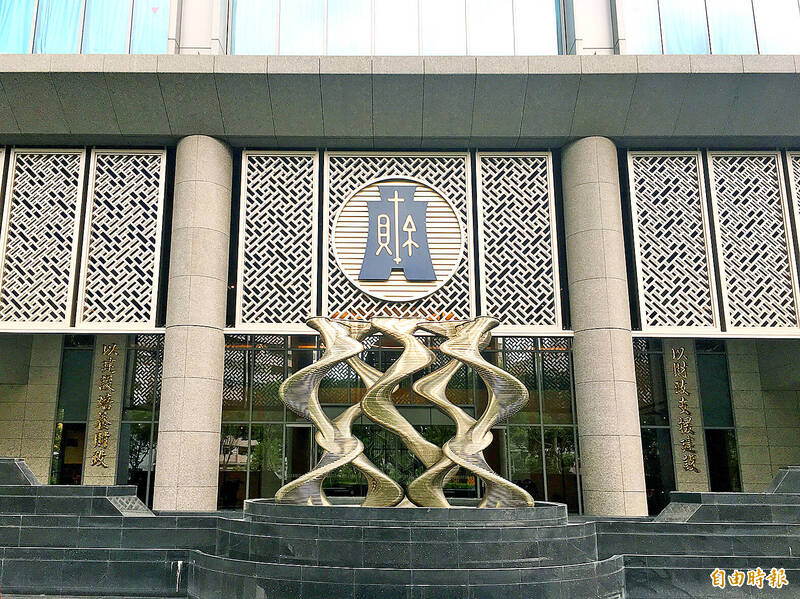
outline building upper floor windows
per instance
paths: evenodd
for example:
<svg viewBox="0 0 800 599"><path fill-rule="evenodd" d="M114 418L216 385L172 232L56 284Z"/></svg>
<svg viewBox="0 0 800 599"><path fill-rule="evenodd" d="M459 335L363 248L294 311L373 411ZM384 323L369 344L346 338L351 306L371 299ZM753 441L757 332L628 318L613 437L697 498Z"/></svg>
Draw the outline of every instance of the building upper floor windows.
<svg viewBox="0 0 800 599"><path fill-rule="evenodd" d="M628 54L789 54L800 53L800 3L795 0L616 0L624 25L624 32L618 32L625 40L624 52Z"/></svg>
<svg viewBox="0 0 800 599"><path fill-rule="evenodd" d="M116 53L157 54L166 52L169 20L169 0L0 0L0 53Z"/></svg>
<svg viewBox="0 0 800 599"><path fill-rule="evenodd" d="M559 53L561 25L560 4L558 0L233 0L232 8L230 53L234 54L337 55L551 55Z"/></svg>

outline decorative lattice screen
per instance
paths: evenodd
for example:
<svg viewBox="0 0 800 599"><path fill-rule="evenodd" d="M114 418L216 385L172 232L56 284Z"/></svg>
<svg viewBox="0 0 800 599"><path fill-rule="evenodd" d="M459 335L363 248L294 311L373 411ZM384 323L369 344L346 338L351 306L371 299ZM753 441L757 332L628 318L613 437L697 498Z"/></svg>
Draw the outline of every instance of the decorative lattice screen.
<svg viewBox="0 0 800 599"><path fill-rule="evenodd" d="M793 249L790 240L788 211L784 190L780 154L776 152L754 153L713 153L709 154L712 197L717 227L717 240L726 319L729 330L777 328L798 328L797 295L797 275L794 269Z"/></svg>
<svg viewBox="0 0 800 599"><path fill-rule="evenodd" d="M77 320L77 326L90 327L124 325L128 328L148 329L155 326L156 305L161 247L162 212L164 189L165 155L163 150L144 151L126 150L96 150L92 152L89 191L85 226Z"/></svg>
<svg viewBox="0 0 800 599"><path fill-rule="evenodd" d="M794 212L794 217L797 235L800 237L800 152L788 152L787 154L789 169L789 174L791 194L791 205ZM800 269L800 255L795 255L795 260L796 274Z"/></svg>
<svg viewBox="0 0 800 599"><path fill-rule="evenodd" d="M719 330L715 294L714 271L704 193L700 152L652 153L629 153L629 171L641 321L643 330L672 330L676 329Z"/></svg>
<svg viewBox="0 0 800 599"><path fill-rule="evenodd" d="M327 243L323 282L323 313L329 315L347 313L364 317L381 315L390 316L404 316L408 315L465 318L474 315L474 290L472 277L471 242L472 237L468 154L403 155L327 153L325 158L327 163L326 200L326 240L330 240L333 218L346 200L369 182L385 177L410 178L426 182L444 196L454 207L465 231L463 258L451 279L431 295L409 302L391 303L369 296L350 283L340 269Z"/></svg>
<svg viewBox="0 0 800 599"><path fill-rule="evenodd" d="M84 157L83 150L14 150L11 154L0 250L0 320L4 327L46 328L53 326L66 326L70 324L81 205Z"/></svg>
<svg viewBox="0 0 800 599"><path fill-rule="evenodd" d="M282 330L296 329L315 312L316 268L316 244L317 166L316 154L312 152L278 153L262 152L245 152L243 158L243 175L239 251L239 273L237 307L237 327L259 326L260 331L266 328Z"/></svg>
<svg viewBox="0 0 800 599"><path fill-rule="evenodd" d="M503 324L500 330L521 333L561 330L560 292L556 238L556 225L550 153L517 155L507 154L479 154L477 163L478 173L478 195L481 238L482 312L500 318Z"/></svg>
<svg viewBox="0 0 800 599"><path fill-rule="evenodd" d="M163 360L164 335L158 334L136 335L134 343L128 350L128 358L130 362L128 387L125 398L125 409L152 409L157 406L161 387Z"/></svg>

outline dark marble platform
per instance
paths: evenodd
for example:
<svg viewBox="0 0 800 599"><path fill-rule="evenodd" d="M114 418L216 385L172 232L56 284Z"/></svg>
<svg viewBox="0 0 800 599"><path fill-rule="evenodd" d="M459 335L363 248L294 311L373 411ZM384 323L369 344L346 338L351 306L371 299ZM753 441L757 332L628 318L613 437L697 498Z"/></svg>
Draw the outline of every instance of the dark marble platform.
<svg viewBox="0 0 800 599"><path fill-rule="evenodd" d="M63 487L40 485L0 485L0 586L4 594L143 598L166 597L209 599L354 599L359 598L558 599L661 599L675 597L756 597L751 593L713 590L709 577L713 568L785 568L790 585L781 590L769 589L769 596L800 597L800 522L784 508L797 510L799 495L774 489L792 489L793 469L788 469L769 494L674 493L675 502L658 519L567 518L564 505L540 503L533 508L518 510L489 509L359 508L343 505L324 507L278 505L268 500L248 501L244 512L218 512L206 514L152 513L136 500L133 487Z"/></svg>
<svg viewBox="0 0 800 599"><path fill-rule="evenodd" d="M40 484L23 459L19 458L0 458L0 485L18 485L31 486Z"/></svg>
<svg viewBox="0 0 800 599"><path fill-rule="evenodd" d="M780 469L777 475L764 493L674 492L670 493L670 504L660 513L656 519L663 522L694 522L698 523L721 522L735 522L750 523L754 522L773 523L800 524L800 490L795 491L791 489L800 488L800 467L785 467Z"/></svg>
<svg viewBox="0 0 800 599"><path fill-rule="evenodd" d="M771 494L783 494L787 493L792 494L800 494L800 466L787 466L781 468L768 487L765 492Z"/></svg>

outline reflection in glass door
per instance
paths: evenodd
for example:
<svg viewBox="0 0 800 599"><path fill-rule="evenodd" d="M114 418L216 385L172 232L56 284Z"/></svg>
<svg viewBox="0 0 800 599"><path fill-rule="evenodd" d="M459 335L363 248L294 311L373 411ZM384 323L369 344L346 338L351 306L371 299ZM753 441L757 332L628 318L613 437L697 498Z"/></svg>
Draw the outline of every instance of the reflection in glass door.
<svg viewBox="0 0 800 599"><path fill-rule="evenodd" d="M218 491L218 507L222 509L236 507L242 504L246 489L246 476L248 453L248 426L244 424L235 424L231 425L225 424L222 428L220 440L219 474Z"/></svg>
<svg viewBox="0 0 800 599"><path fill-rule="evenodd" d="M251 430L249 470L248 498L273 497L282 484L283 470L283 428L281 424L253 424Z"/></svg>
<svg viewBox="0 0 800 599"><path fill-rule="evenodd" d="M381 470L406 489L411 481L425 472L425 467L408 449L399 437L390 431L378 425L370 423L353 425L353 432L364 444L364 454ZM330 474L323 483L327 495L333 497L340 496L363 497L366 493L366 480L360 472L350 464ZM473 498L477 496L476 478L473 474L462 469L445 484L444 491L447 497ZM428 440L440 447L455 435L455 425L434 425L416 425L415 428ZM315 445L315 455L318 460L321 456L321 448Z"/></svg>

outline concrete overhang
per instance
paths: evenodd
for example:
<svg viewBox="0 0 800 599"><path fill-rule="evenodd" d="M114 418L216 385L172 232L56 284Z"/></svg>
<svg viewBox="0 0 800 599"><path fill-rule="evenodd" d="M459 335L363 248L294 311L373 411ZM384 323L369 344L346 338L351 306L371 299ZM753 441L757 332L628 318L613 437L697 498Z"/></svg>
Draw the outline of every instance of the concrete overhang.
<svg viewBox="0 0 800 599"><path fill-rule="evenodd" d="M192 133L221 137L236 146L301 148L450 149L473 148L496 149L556 148L575 138L600 134L628 147L694 147L757 148L800 147L800 56L558 56L530 57L342 57L135 55L0 55L0 144L33 145L162 145Z"/></svg>

